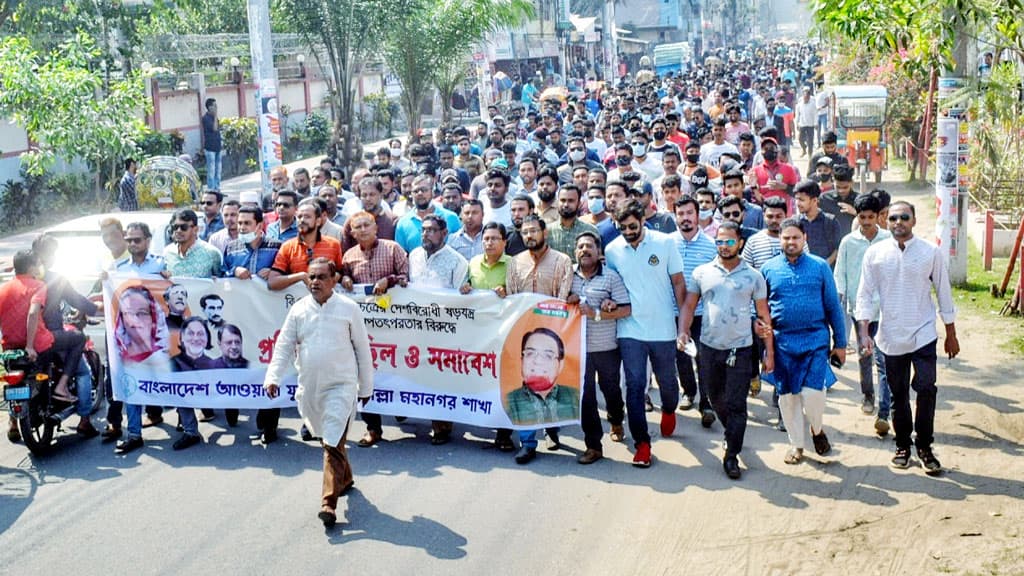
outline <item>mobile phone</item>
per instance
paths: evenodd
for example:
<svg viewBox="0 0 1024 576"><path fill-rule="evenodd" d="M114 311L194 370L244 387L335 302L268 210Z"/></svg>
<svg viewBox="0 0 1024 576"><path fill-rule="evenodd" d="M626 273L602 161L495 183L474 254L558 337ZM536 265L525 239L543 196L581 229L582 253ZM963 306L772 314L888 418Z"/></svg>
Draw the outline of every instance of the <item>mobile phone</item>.
<svg viewBox="0 0 1024 576"><path fill-rule="evenodd" d="M840 368L843 366L843 362L840 359L836 353L831 353L829 359L831 365L836 368Z"/></svg>
<svg viewBox="0 0 1024 576"><path fill-rule="evenodd" d="M374 285L372 284L367 284L363 286L364 292L364 294L368 296L373 295L374 293Z"/></svg>

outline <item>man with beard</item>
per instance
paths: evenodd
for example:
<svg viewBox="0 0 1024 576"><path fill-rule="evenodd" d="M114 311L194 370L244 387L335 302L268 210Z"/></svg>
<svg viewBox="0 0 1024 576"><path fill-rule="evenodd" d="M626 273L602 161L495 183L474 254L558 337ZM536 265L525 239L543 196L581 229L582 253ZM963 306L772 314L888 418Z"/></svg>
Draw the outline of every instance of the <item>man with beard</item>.
<svg viewBox="0 0 1024 576"><path fill-rule="evenodd" d="M765 375L765 380L773 383L779 394L779 404L791 446L784 459L787 464L797 464L802 461L806 432L809 425L815 450L821 456L831 451L831 445L823 429L826 392L837 380L830 366L830 361L840 366L845 362L847 343L844 316L830 267L822 258L805 252L806 238L803 221L791 217L781 224L781 239L782 253L765 263L760 269L768 284L768 297L774 341L774 373ZM760 336L767 336L767 331L762 329Z"/></svg>
<svg viewBox="0 0 1024 576"><path fill-rule="evenodd" d="M556 170L549 165L545 165L538 171L537 182L537 197L534 199L536 203L536 213L549 225L553 224L559 220L560 216L555 202L558 186L558 176Z"/></svg>
<svg viewBox="0 0 1024 576"><path fill-rule="evenodd" d="M309 171L305 168L300 167L296 169L293 175L293 188L300 200L307 198L311 196L311 181Z"/></svg>
<svg viewBox="0 0 1024 576"><path fill-rule="evenodd" d="M521 231L523 220L529 215L534 214L535 210L535 203L529 195L521 194L515 197L509 202L510 206L510 215L513 226L508 232L505 252L510 256L515 256L527 250L525 245Z"/></svg>
<svg viewBox="0 0 1024 576"><path fill-rule="evenodd" d="M461 227L459 216L433 203L433 178L426 174L420 174L413 181L412 199L414 208L399 220L395 230L395 240L408 254L421 245L422 235L422 225L425 217L432 214L441 217L445 220L448 233L458 231Z"/></svg>
<svg viewBox="0 0 1024 576"><path fill-rule="evenodd" d="M755 305L760 321L768 327L770 320L766 299L767 291L764 277L740 259L743 242L738 223L722 222L716 240L717 258L696 268L687 286L687 299L680 312L683 329L680 339L683 348L689 340L689 329L699 298L704 306L704 318L698 343L700 381L704 383L711 403L724 428L726 449L722 464L729 479L740 479L741 473L737 458L742 448L747 418L747 390L749 379L750 356L754 354L753 339L747 319L751 303ZM770 346L765 357L765 372L770 373L774 368L773 352Z"/></svg>
<svg viewBox="0 0 1024 576"><path fill-rule="evenodd" d="M941 473L941 465L932 450L936 396L937 332L935 328L936 309L930 292L934 290L938 304L938 311L945 328L944 352L950 360L958 354L960 348L954 323L956 313L943 249L912 235L916 220L915 207L904 201L897 201L889 207L888 221L892 237L870 247L865 253L861 280L857 295L856 319L860 325L860 344L866 356L873 353L875 343L870 336L870 325L875 309L881 311L876 345L885 356L886 373L892 396L896 450L891 462L895 468L907 468L910 463L911 435L916 432L917 455L929 475ZM911 414L910 389L916 392L916 414Z"/></svg>
<svg viewBox="0 0 1024 576"><path fill-rule="evenodd" d="M679 231L673 235L683 264L683 272L685 280L688 284L692 281L693 271L699 266L713 261L717 254L716 246L713 240L704 234L698 224L699 206L695 198L687 196L676 201L674 211ZM683 411L693 408L698 389L700 394L698 407L704 428L709 428L715 419L704 380L697 380L693 362L699 362L699 354L693 357L682 351L676 350L676 365L683 394L680 407ZM688 337L696 342L700 340L703 312L703 301L698 301L692 315Z"/></svg>
<svg viewBox="0 0 1024 576"><path fill-rule="evenodd" d="M297 237L284 242L277 254L268 277L268 285L271 290L282 290L298 282L308 283L307 269L310 261L314 258L323 257L335 262L336 268L341 268L342 254L340 243L336 239L321 235L320 228L324 217L320 203L311 198L301 201L296 214L299 232Z"/></svg>
<svg viewBox="0 0 1024 576"><path fill-rule="evenodd" d="M224 224L223 228L212 235L209 239L209 243L222 252L231 241L237 238L238 234L238 216L241 205L238 200L231 199L224 202L221 208L221 217Z"/></svg>
<svg viewBox="0 0 1024 576"><path fill-rule="evenodd" d="M577 460L579 464L592 464L603 457L601 442L602 430L598 410L596 389L599 385L604 396L611 428L610 438L614 443L624 440L624 405L620 384L621 359L616 338L618 320L629 316L631 307L628 294L620 277L601 263L602 252L599 236L590 232L583 232L577 237L575 253L578 264L574 272L572 292L568 300L570 304L579 302L580 311L586 318L586 353L584 369L584 387L582 395L581 422L584 431L586 450Z"/></svg>
<svg viewBox="0 0 1024 576"><path fill-rule="evenodd" d="M558 193L558 209L560 218L559 222L550 229L547 242L552 249L568 255L575 265L575 248L576 238L582 233L587 232L598 235L598 229L592 225L583 222L578 218L581 195L581 190L576 184L568 184L561 187Z"/></svg>
<svg viewBox="0 0 1024 576"><path fill-rule="evenodd" d="M537 193L536 181L538 166L538 162L535 156L531 155L526 155L520 161L518 167L518 177L515 182L518 188L518 193L528 194L534 197Z"/></svg>
<svg viewBox="0 0 1024 576"><path fill-rule="evenodd" d="M568 298L572 284L572 264L569 256L551 249L547 244L545 236L546 224L543 219L536 215L528 215L522 220L521 233L527 250L514 257L508 264L506 290L508 294L531 292L545 295L564 300ZM527 464L535 458L537 444L536 431L528 430L519 433L521 447L515 457L517 464ZM557 450L560 446L557 428L547 428L549 450Z"/></svg>
<svg viewBox="0 0 1024 576"><path fill-rule="evenodd" d="M462 207L461 214L462 229L448 236L446 244L454 249L468 261L483 251L482 231L483 225L483 205L480 200L468 199Z"/></svg>
<svg viewBox="0 0 1024 576"><path fill-rule="evenodd" d="M682 262L674 240L670 236L644 228L644 208L639 202L631 201L617 209L616 220L622 235L611 243L606 252L606 259L610 268L618 273L625 283L632 306L631 315L619 323L618 338L626 379L627 410L630 432L635 444L634 466L647 468L651 465L651 447L645 412L645 394L647 386L647 362L651 363L661 394L661 433L663 437L670 437L675 428L675 410L679 400L679 391L675 362L675 343L682 328L666 311L681 308L685 298L685 282Z"/></svg>
<svg viewBox="0 0 1024 576"><path fill-rule="evenodd" d="M607 247L613 241L621 235L619 229L616 225L614 216L620 206L624 205L628 200L628 187L625 182L619 180L608 182L605 189L605 210L611 217L597 222L596 226L601 237L602 242L602 246Z"/></svg>

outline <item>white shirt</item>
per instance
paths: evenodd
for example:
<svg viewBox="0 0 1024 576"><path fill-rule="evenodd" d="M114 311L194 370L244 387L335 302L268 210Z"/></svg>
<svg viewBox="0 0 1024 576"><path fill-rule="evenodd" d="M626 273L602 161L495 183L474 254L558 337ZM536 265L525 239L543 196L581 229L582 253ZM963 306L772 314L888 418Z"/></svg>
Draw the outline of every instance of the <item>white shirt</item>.
<svg viewBox="0 0 1024 576"><path fill-rule="evenodd" d="M346 428L354 416L357 398L371 396L373 391L374 371L368 336L359 307L353 302L337 294L333 294L322 306L310 295L301 299L290 308L275 344L273 356L265 377L264 386L281 384L288 366L293 362L298 371L298 388L295 395L299 411L311 433L322 438L326 445L338 446Z"/></svg>
<svg viewBox="0 0 1024 576"><path fill-rule="evenodd" d="M451 289L458 288L465 283L468 273L468 261L461 255L449 246L445 245L428 257L426 250L421 246L414 249L409 255L409 274L410 282L420 287L431 288Z"/></svg>
<svg viewBox="0 0 1024 576"><path fill-rule="evenodd" d="M809 97L806 103L801 96L795 104L795 120L797 127L813 127L817 125L817 107L814 99Z"/></svg>
<svg viewBox="0 0 1024 576"><path fill-rule="evenodd" d="M592 142L585 142L585 146L590 150L594 151L599 158L604 158L607 151L607 145L604 141L599 138L595 138Z"/></svg>
<svg viewBox="0 0 1024 576"><path fill-rule="evenodd" d="M880 308L879 328L876 340L879 350L888 355L901 355L911 353L938 338L935 323L936 309L930 293L934 289L937 297L940 315L944 324L954 323L956 314L945 257L935 244L914 237L905 243L905 250L900 250L897 240L893 238L871 245L865 253L857 297L856 320L870 320L875 317L876 299Z"/></svg>
<svg viewBox="0 0 1024 576"><path fill-rule="evenodd" d="M726 152L730 152L739 155L739 150L735 145L726 141L719 145L712 141L702 145L700 149L700 163L709 165L717 168L719 164L719 159L722 154Z"/></svg>
<svg viewBox="0 0 1024 576"><path fill-rule="evenodd" d="M491 222L498 222L504 225L507 230L511 231L513 226L511 212L511 203L507 198L505 204L499 208L492 208L489 201L484 201L484 224Z"/></svg>

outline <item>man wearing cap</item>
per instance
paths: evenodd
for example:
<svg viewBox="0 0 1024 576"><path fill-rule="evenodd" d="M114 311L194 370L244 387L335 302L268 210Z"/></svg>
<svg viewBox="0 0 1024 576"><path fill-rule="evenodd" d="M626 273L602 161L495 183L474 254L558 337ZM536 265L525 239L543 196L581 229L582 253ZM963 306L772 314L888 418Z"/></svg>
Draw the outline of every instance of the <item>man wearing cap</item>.
<svg viewBox="0 0 1024 576"><path fill-rule="evenodd" d="M812 97L810 87L804 86L802 89L802 97L796 105L795 116L796 123L799 133L799 143L805 156L809 155L814 149L815 132L817 125L817 105Z"/></svg>
<svg viewBox="0 0 1024 576"><path fill-rule="evenodd" d="M833 189L833 169L831 159L826 156L822 156L817 162L813 173L808 177L818 183L823 194Z"/></svg>

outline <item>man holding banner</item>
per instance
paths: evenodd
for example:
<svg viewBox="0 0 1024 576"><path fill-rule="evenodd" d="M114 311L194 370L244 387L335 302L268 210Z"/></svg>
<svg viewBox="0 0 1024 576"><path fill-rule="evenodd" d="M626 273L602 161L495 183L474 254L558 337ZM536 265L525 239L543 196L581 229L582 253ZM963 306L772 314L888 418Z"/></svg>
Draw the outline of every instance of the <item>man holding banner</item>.
<svg viewBox="0 0 1024 576"><path fill-rule="evenodd" d="M310 296L303 298L290 308L274 347L273 356L264 381L264 387L269 398L277 397L289 363L294 362L298 372L298 388L295 395L300 414L312 434L321 437L324 450L324 465L321 507L318 517L327 528L335 525L337 500L354 485L345 445L348 428L354 416L357 398L365 406L373 390L374 371L368 336L359 307L352 301L334 293L337 271L334 262L327 258L318 257L309 264L307 273Z"/></svg>

